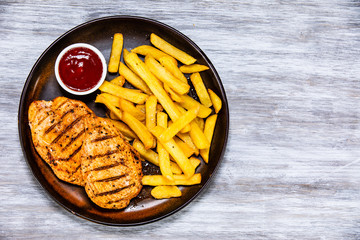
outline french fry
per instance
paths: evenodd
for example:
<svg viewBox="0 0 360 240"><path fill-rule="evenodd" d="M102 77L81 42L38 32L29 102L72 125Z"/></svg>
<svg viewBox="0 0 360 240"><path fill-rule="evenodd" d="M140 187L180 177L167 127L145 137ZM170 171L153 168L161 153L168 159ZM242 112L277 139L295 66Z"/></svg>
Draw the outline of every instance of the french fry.
<svg viewBox="0 0 360 240"><path fill-rule="evenodd" d="M195 153L195 150L188 145L177 137L174 137L174 140L176 143L181 149L185 155L185 156L189 158L191 156Z"/></svg>
<svg viewBox="0 0 360 240"><path fill-rule="evenodd" d="M173 62L177 63L176 59L175 59L169 55L158 49L153 47L154 46L146 45L141 45L131 50L131 52L132 52L145 56L150 55L154 57L154 58L158 60L163 57L168 57Z"/></svg>
<svg viewBox="0 0 360 240"><path fill-rule="evenodd" d="M95 101L101 103L105 104L110 111L114 112L115 115L121 120L129 126L132 131L136 134L143 143L146 149L148 149L152 147L154 143L155 140L144 124L138 120L133 116L127 112L123 112L116 108L104 95L100 94L101 95L98 95Z"/></svg>
<svg viewBox="0 0 360 240"><path fill-rule="evenodd" d="M145 104L145 106L146 112L145 110L146 118L146 127L149 129L154 128L156 125L156 112L157 98L153 95L151 95L147 100Z"/></svg>
<svg viewBox="0 0 360 240"><path fill-rule="evenodd" d="M124 85L125 81L125 80L124 76L119 76L115 78L110 81L110 82L114 84L122 87Z"/></svg>
<svg viewBox="0 0 360 240"><path fill-rule="evenodd" d="M167 114L163 112L159 112L158 114L157 112L157 125L163 128L167 128L168 116Z"/></svg>
<svg viewBox="0 0 360 240"><path fill-rule="evenodd" d="M122 110L129 113L133 116L140 121L144 121L146 117L144 113L139 110L139 109L135 107L133 103L124 99L120 98L120 106L121 110Z"/></svg>
<svg viewBox="0 0 360 240"><path fill-rule="evenodd" d="M138 151L142 158L143 158L149 162L157 166L159 166L159 157L157 153L150 149L145 149L145 147L142 142L136 139L135 139L132 146Z"/></svg>
<svg viewBox="0 0 360 240"><path fill-rule="evenodd" d="M115 114L118 119L122 119L123 113L111 103L111 101L103 95L101 94L97 96L95 100L96 103L101 103L105 105L109 110Z"/></svg>
<svg viewBox="0 0 360 240"><path fill-rule="evenodd" d="M199 166L201 162L198 158L194 157L192 157L189 159L191 163L195 169Z"/></svg>
<svg viewBox="0 0 360 240"><path fill-rule="evenodd" d="M145 113L146 111L145 104L137 104L135 107L139 109L141 112ZM163 111L163 107L159 104L157 104L156 106L156 110L157 114L158 112L162 112Z"/></svg>
<svg viewBox="0 0 360 240"><path fill-rule="evenodd" d="M102 92L106 92L116 96L121 97L132 102L139 104L145 103L145 102L148 97L148 95L140 92L140 90L130 89L118 86L114 84L107 81L103 81L105 82L99 88Z"/></svg>
<svg viewBox="0 0 360 240"><path fill-rule="evenodd" d="M151 56L149 54L145 59L145 63L153 74L161 81L164 83L166 83L169 87L180 95L185 94L189 91L190 87L190 86L187 82L183 82L175 77L165 68Z"/></svg>
<svg viewBox="0 0 360 240"><path fill-rule="evenodd" d="M191 125L190 136L193 141L195 145L198 149L202 149L209 148L210 146L210 144L208 140L201 129L199 127L195 121L193 121L189 124Z"/></svg>
<svg viewBox="0 0 360 240"><path fill-rule="evenodd" d="M166 150L161 143L158 142L157 147L157 149L159 157L159 164L162 175L164 175L166 178L170 180L174 180L173 175L170 164L170 158L169 154ZM167 126L167 118L168 118L167 114L163 112L159 112L157 115L157 125L161 127L166 128Z"/></svg>
<svg viewBox="0 0 360 240"><path fill-rule="evenodd" d="M217 119L218 114L214 114L206 119L205 124L204 130L204 134L210 143L210 145L212 140L215 127ZM208 163L209 159L209 153L210 147L209 148L201 149L200 150L200 154L205 162Z"/></svg>
<svg viewBox="0 0 360 240"><path fill-rule="evenodd" d="M180 115L179 111L172 100L167 94L161 85L160 81L158 81L154 75L148 69L144 62L140 60L136 53L130 52L125 58L125 62L129 65L134 69L136 74L137 74L144 80L158 100L170 117L171 119L176 120ZM189 130L190 126L188 124L184 131Z"/></svg>
<svg viewBox="0 0 360 240"><path fill-rule="evenodd" d="M158 126L150 130L158 140L164 147L174 159L179 166L187 177L191 177L194 173L194 170L189 160L185 155L180 148L175 142L173 139L170 140L166 142L163 141L159 138L162 133L164 130L164 128Z"/></svg>
<svg viewBox="0 0 360 240"><path fill-rule="evenodd" d="M111 73L115 73L118 71L121 54L123 46L123 35L120 33L115 33L113 39L112 47L109 61L108 66L108 71Z"/></svg>
<svg viewBox="0 0 360 240"><path fill-rule="evenodd" d="M158 59L161 65L165 67L171 74L180 80L186 83L188 82L187 79L178 67L177 61L174 62L173 60L174 58L167 56L165 56Z"/></svg>
<svg viewBox="0 0 360 240"><path fill-rule="evenodd" d="M186 109L182 107L179 103L175 103L175 104L179 110L182 115L186 113L188 111ZM198 106L199 105L194 105L193 108ZM190 107L189 111L191 109Z"/></svg>
<svg viewBox="0 0 360 240"><path fill-rule="evenodd" d="M118 108L120 108L120 97L118 97L114 95L107 93L102 93L98 95L97 98L101 97L105 97L111 104Z"/></svg>
<svg viewBox="0 0 360 240"><path fill-rule="evenodd" d="M163 128L167 128L168 122L168 116L167 114L163 112L159 112L158 114L157 112L157 125Z"/></svg>
<svg viewBox="0 0 360 240"><path fill-rule="evenodd" d="M152 189L151 194L154 198L159 199L166 199L174 197L180 197L182 194L180 190L177 186L157 186Z"/></svg>
<svg viewBox="0 0 360 240"><path fill-rule="evenodd" d="M102 95L108 99L114 106L120 108L121 110L129 113L140 121L146 120L145 119L145 114L135 107L133 103L124 99L120 97L115 96L108 93L102 93L99 95Z"/></svg>
<svg viewBox="0 0 360 240"><path fill-rule="evenodd" d="M182 73L186 73L188 74L198 72L204 71L209 69L210 68L204 65L198 64L193 64L191 65L184 65L179 68Z"/></svg>
<svg viewBox="0 0 360 240"><path fill-rule="evenodd" d="M181 169L176 162L170 161L170 167L173 174L182 174L182 170Z"/></svg>
<svg viewBox="0 0 360 240"><path fill-rule="evenodd" d="M124 99L120 97L115 96L108 93L102 93L99 95L102 95L108 99L114 106L120 108L122 111L127 112L134 116L134 117L140 121L144 121L145 119L145 114L135 107L133 103Z"/></svg>
<svg viewBox="0 0 360 240"><path fill-rule="evenodd" d="M142 142L136 139L133 142L133 147L138 151L142 158L157 166L159 166L159 154L154 151L150 149L145 149L145 147L142 143ZM175 163L174 162L170 162L170 166L171 170L174 174L181 174L182 172L182 171L179 166Z"/></svg>
<svg viewBox="0 0 360 240"><path fill-rule="evenodd" d="M130 52L125 48L123 50L123 58L125 58Z"/></svg>
<svg viewBox="0 0 360 240"><path fill-rule="evenodd" d="M136 134L145 146L145 149L149 149L153 147L154 141L154 139L152 135L143 123L138 120L130 114L126 112L124 112L123 111L121 120L127 124Z"/></svg>
<svg viewBox="0 0 360 240"><path fill-rule="evenodd" d="M180 105L178 105L180 104L176 102L175 104L179 111L180 111L181 115L183 115L188 111ZM185 133L190 131L190 127L188 128L183 128L181 131L181 133ZM173 123L173 121L169 121L169 128ZM195 105L192 107L196 107ZM190 126L189 124L188 126Z"/></svg>
<svg viewBox="0 0 360 240"><path fill-rule="evenodd" d="M164 109L161 104L157 104L156 109L157 113L160 112L162 112Z"/></svg>
<svg viewBox="0 0 360 240"><path fill-rule="evenodd" d="M135 107L145 114L146 112L145 104L137 104Z"/></svg>
<svg viewBox="0 0 360 240"><path fill-rule="evenodd" d="M147 94L151 95L152 94L151 91L145 82L131 70L124 64L121 62L120 61L119 72L130 84L146 93Z"/></svg>
<svg viewBox="0 0 360 240"><path fill-rule="evenodd" d="M202 131L204 131L204 128L205 122L203 118L196 117L194 120Z"/></svg>
<svg viewBox="0 0 360 240"><path fill-rule="evenodd" d="M178 120L173 121L173 124L169 127L165 129L165 131L158 137L162 140L160 141L166 142L170 140L172 138L179 132L187 125L191 123L196 117L200 108L200 106L195 106L195 107L191 109L177 119Z"/></svg>
<svg viewBox="0 0 360 240"><path fill-rule="evenodd" d="M206 107L211 107L212 105L212 103L210 97L208 93L201 77L199 73L193 73L190 77L190 79L193 85L201 103Z"/></svg>
<svg viewBox="0 0 360 240"><path fill-rule="evenodd" d="M174 162L173 163L174 159L173 161L172 157L170 162L171 168L174 174L178 175L182 174L182 171L178 165ZM201 162L198 158L194 157L190 157L189 160L194 169L194 172L198 166L199 166Z"/></svg>
<svg viewBox="0 0 360 240"><path fill-rule="evenodd" d="M199 150L195 145L192 140L189 134L190 133L179 133L176 135L190 147L194 150L195 155L198 156L199 154Z"/></svg>
<svg viewBox="0 0 360 240"><path fill-rule="evenodd" d="M169 55L173 57L181 62L186 65L189 65L194 63L195 61L196 63L196 59L191 56L183 51L177 48L155 34L153 32L150 36L150 41L153 45Z"/></svg>
<svg viewBox="0 0 360 240"><path fill-rule="evenodd" d="M182 102L179 102L179 105L188 110L190 109L196 105L200 105L200 109L198 115L198 117L202 118L206 118L207 117L211 114L212 110L211 108L207 107L206 107L194 99L187 95L182 95L181 98L182 98Z"/></svg>
<svg viewBox="0 0 360 240"><path fill-rule="evenodd" d="M125 136L131 139L131 140L134 139L138 138L136 134L125 124L122 122L117 120L113 120L111 119L112 122L119 131Z"/></svg>
<svg viewBox="0 0 360 240"><path fill-rule="evenodd" d="M107 115L110 119L115 120L121 120L113 113L115 112L109 111Z"/></svg>
<svg viewBox="0 0 360 240"><path fill-rule="evenodd" d="M196 173L189 178L188 176L182 174L180 175L174 175L174 181L169 180L165 177L161 175L147 175L143 176L142 180L142 184L145 185L153 186L166 185L193 185L200 184L201 182L201 175L200 173Z"/></svg>
<svg viewBox="0 0 360 240"><path fill-rule="evenodd" d="M181 97L182 96L172 90L165 82L164 84L164 90L170 95L171 99L175 101L176 102L180 102L182 101Z"/></svg>
<svg viewBox="0 0 360 240"><path fill-rule="evenodd" d="M222 102L220 98L210 89L208 89L208 91L209 95L214 107L215 111L215 113L217 113L221 110L222 106Z"/></svg>

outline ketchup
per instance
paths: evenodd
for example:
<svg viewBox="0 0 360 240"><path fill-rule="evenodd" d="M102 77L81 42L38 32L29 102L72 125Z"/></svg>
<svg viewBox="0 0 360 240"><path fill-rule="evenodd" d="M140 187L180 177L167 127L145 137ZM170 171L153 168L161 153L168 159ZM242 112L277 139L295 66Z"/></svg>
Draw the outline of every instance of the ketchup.
<svg viewBox="0 0 360 240"><path fill-rule="evenodd" d="M93 50L83 47L78 47L68 50L63 56L60 60L59 65L59 74L62 81L66 86L75 91L86 91L92 88L100 81L102 74L103 70L103 66L100 58Z"/></svg>

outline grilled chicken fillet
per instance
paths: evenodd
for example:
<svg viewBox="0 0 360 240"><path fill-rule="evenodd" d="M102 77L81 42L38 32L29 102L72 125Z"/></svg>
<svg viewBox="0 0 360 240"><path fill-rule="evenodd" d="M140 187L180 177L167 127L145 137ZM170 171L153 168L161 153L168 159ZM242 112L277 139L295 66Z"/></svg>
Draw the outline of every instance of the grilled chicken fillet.
<svg viewBox="0 0 360 240"><path fill-rule="evenodd" d="M112 209L120 209L124 208L129 204L130 200L138 195L141 190L142 168L140 156L122 137L120 132L109 119L93 116L85 119L86 134L82 148L82 170L85 183L85 189L90 199L100 207Z"/></svg>
<svg viewBox="0 0 360 240"><path fill-rule="evenodd" d="M51 101L45 101L41 100L32 102L29 108L28 118L34 145L41 158L50 166L57 177L62 180L71 183L83 186L84 184L81 168L81 150L85 134L84 119L94 114L83 102L62 97L58 97Z"/></svg>

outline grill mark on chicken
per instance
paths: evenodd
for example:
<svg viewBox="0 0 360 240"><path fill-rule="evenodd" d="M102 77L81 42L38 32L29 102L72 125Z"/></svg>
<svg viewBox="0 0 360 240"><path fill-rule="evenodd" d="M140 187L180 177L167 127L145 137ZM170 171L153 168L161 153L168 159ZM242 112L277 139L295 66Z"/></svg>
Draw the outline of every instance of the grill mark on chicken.
<svg viewBox="0 0 360 240"><path fill-rule="evenodd" d="M124 198L122 199L121 199L109 201L106 203L109 204L117 203L120 202L128 200Z"/></svg>
<svg viewBox="0 0 360 240"><path fill-rule="evenodd" d="M97 142L104 141L105 140L114 138L120 136L118 135L106 135L108 136L104 136L93 140L90 142Z"/></svg>
<svg viewBox="0 0 360 240"><path fill-rule="evenodd" d="M47 156L49 160L49 164L55 166L57 166L57 164L55 160L50 151L48 151L47 154Z"/></svg>
<svg viewBox="0 0 360 240"><path fill-rule="evenodd" d="M109 169L115 167L122 165L122 166L126 167L128 167L124 165L123 162L116 162L112 164L111 164L98 167L94 168L95 169L88 170L84 172L84 175L86 175L91 171L100 171Z"/></svg>
<svg viewBox="0 0 360 240"><path fill-rule="evenodd" d="M77 172L81 167L81 164L79 164L75 169L75 170L70 173L73 174Z"/></svg>
<svg viewBox="0 0 360 240"><path fill-rule="evenodd" d="M41 125L41 124L44 120L50 116L48 113L47 115L40 120L37 124L38 126Z"/></svg>
<svg viewBox="0 0 360 240"><path fill-rule="evenodd" d="M84 117L82 116L81 116L77 118L64 129L52 142L51 144L56 143L64 134L70 130L72 130L70 129Z"/></svg>
<svg viewBox="0 0 360 240"><path fill-rule="evenodd" d="M57 122L52 125L47 129L45 130L44 134L49 134L47 133L51 132L51 130L53 130L56 126L57 125L62 122L60 121Z"/></svg>
<svg viewBox="0 0 360 240"><path fill-rule="evenodd" d="M119 163L121 162L117 162L113 164L112 164L99 167L93 169L90 171L99 171L109 169L123 164Z"/></svg>
<svg viewBox="0 0 360 240"><path fill-rule="evenodd" d="M61 103L54 111L55 111L59 109L66 103L70 100L68 99L67 99Z"/></svg>
<svg viewBox="0 0 360 240"><path fill-rule="evenodd" d="M85 133L85 129L82 130L82 131L78 133L75 137L71 137L71 139L69 143L62 149L62 151L66 150L70 145L78 139L81 135Z"/></svg>
<svg viewBox="0 0 360 240"><path fill-rule="evenodd" d="M102 157L109 156L116 153L120 152L121 151L117 149L115 150L109 151L103 154L93 155L89 156L90 159L93 159Z"/></svg>
<svg viewBox="0 0 360 240"><path fill-rule="evenodd" d="M108 178L100 179L93 182L108 182L117 180L128 176L128 174L122 174L122 175L110 177Z"/></svg>
<svg viewBox="0 0 360 240"><path fill-rule="evenodd" d="M74 111L74 109L70 109L64 113L61 117L62 120L67 114L75 112Z"/></svg>
<svg viewBox="0 0 360 240"><path fill-rule="evenodd" d="M119 192L126 189L134 186L135 184L133 183L131 184L130 184L126 186L119 188L109 191L98 193L94 195L97 197L111 195Z"/></svg>
<svg viewBox="0 0 360 240"><path fill-rule="evenodd" d="M68 161L74 156L81 150L82 145L80 145L77 149L76 148L72 154L69 154L71 155L67 158L60 158L57 160L62 161Z"/></svg>

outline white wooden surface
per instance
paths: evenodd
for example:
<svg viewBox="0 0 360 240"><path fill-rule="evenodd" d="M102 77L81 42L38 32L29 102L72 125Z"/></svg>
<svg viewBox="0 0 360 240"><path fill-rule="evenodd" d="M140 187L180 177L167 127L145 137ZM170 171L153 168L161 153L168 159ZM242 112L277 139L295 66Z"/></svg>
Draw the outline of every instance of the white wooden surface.
<svg viewBox="0 0 360 240"><path fill-rule="evenodd" d="M360 75L360 1L339 0L327 1L238 1L234 0L192 1L107 1L103 0L73 1L60 0L54 1L24 1L2 0L0 4L0 181L0 239L225 239L360 239L360 135L359 131ZM27 76L38 57L56 38L71 28L88 20L108 15L135 15L156 19L177 29L189 37L202 48L217 69L225 87L230 107L230 133L227 150L221 166L208 189L183 210L158 222L136 227L122 228L105 226L86 221L71 214L55 203L34 179L24 159L19 142L17 123L17 113L21 91Z"/></svg>

